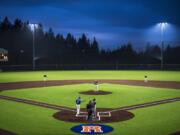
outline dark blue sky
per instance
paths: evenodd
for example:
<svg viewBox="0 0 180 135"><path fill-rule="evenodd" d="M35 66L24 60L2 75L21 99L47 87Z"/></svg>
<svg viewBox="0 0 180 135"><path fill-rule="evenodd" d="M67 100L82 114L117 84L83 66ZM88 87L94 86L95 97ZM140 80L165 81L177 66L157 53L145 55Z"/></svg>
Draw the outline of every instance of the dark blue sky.
<svg viewBox="0 0 180 135"><path fill-rule="evenodd" d="M29 20L31 22L41 22L46 30L50 27L52 27L55 33L58 33L66 35L69 31L77 37L84 33L90 38L96 37L100 44L104 48L114 48L124 43L131 42L136 48L140 48L145 46L147 42L151 42L153 44L160 42L160 28L158 28L156 24L160 22L165 21L170 24L165 32L165 42L175 45L180 45L180 27L180 1L178 0L0 0L0 20L7 16L12 20L19 18L25 21Z"/></svg>

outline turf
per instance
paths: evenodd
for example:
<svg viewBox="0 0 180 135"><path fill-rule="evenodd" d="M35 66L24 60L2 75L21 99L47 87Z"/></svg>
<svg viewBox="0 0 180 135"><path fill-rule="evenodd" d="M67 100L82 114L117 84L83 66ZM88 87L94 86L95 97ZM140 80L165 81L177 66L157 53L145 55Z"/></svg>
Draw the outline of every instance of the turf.
<svg viewBox="0 0 180 135"><path fill-rule="evenodd" d="M176 103L163 104L163 105L151 107L140 109L135 110L131 111L131 112L135 114L135 117L131 120L119 123L113 124L109 124L112 125L115 129L115 131L108 135L119 135L123 134L128 135L132 135L136 134L141 135L169 135L175 132L180 131L180 116L179 118L180 110L180 102L176 102Z"/></svg>
<svg viewBox="0 0 180 135"><path fill-rule="evenodd" d="M65 122L54 119L52 115L57 111L49 109L15 102L2 100L0 98L0 128L14 132L21 135L54 135L58 134L69 135L76 135L70 131L71 126L79 125L73 123ZM134 118L128 121L106 124L112 126L115 130L109 135L122 135L120 134L132 135L136 134L143 135L168 135L174 132L180 131L180 102L170 103L161 105L134 110L130 111L135 114ZM180 71L38 71L34 72L28 71L30 72L0 72L0 83L7 82L33 81L42 80L43 75L47 74L49 80L61 80L104 79L143 80L146 74L150 80L173 81L180 81ZM107 95L95 96L97 103L97 107L110 108L114 108L142 103L176 97L180 97L180 91L173 89L153 88L149 87L133 86L109 84L101 84L100 89L113 92L111 95ZM4 95L35 100L50 103L75 108L75 98L80 95L84 101L81 107L85 107L86 103L91 99L95 97L93 96L81 95L77 92L89 90L95 87L91 84L77 84L79 85L58 86L38 88L34 88L10 91L4 91L0 92L1 95Z"/></svg>
<svg viewBox="0 0 180 135"><path fill-rule="evenodd" d="M53 118L52 115L57 111L51 109L36 107L37 106L28 105L20 103L15 103L10 101L0 100L1 111L0 120L0 128L5 129L9 131L11 131L21 135L54 135L59 134L59 135L63 133L63 135L67 135L71 134L70 127L74 126L73 125L73 124L61 121L59 121Z"/></svg>
<svg viewBox="0 0 180 135"><path fill-rule="evenodd" d="M0 120L0 128L8 130L16 133L22 135L53 135L57 134L70 135L76 135L70 131L70 128L79 124L77 123L70 123L56 120L52 116L56 111L39 107L24 104L20 103L16 103L9 101L0 100L1 111ZM180 110L180 101L175 103L171 103L158 106L151 107L140 109L135 110L131 111L136 115L133 119L127 121L109 124L106 125L111 125L114 129L114 131L107 135L119 135L123 134L130 135L138 134L143 135L167 135L176 131L180 131L180 116L179 118Z"/></svg>
<svg viewBox="0 0 180 135"><path fill-rule="evenodd" d="M42 80L44 74L47 74L49 80L68 80L73 79L71 80L86 79L119 79L138 80L142 80L144 79L144 75L147 75L150 80L154 80L171 81L180 81L180 71L132 71L123 70L121 71L40 71L30 72L32 71L26 72L0 72L0 82L12 82L27 81Z"/></svg>
<svg viewBox="0 0 180 135"><path fill-rule="evenodd" d="M178 97L180 97L180 90L168 89L155 88L136 86L119 85L111 84L101 84L100 87L101 90L113 92L109 95L102 95L98 96L86 95L79 94L80 91L87 91L94 88L95 87L91 84L79 84L77 85L73 85L59 86L51 87L35 88L19 90L8 91L4 91L0 93L2 95L10 96L27 99L44 102L58 105L70 107L75 108L75 100L79 95L85 101L83 102L82 103L82 107L85 107L89 100L94 98L95 96L97 100L97 107L104 108L116 108L124 106L132 105L137 104L154 101L171 98Z"/></svg>

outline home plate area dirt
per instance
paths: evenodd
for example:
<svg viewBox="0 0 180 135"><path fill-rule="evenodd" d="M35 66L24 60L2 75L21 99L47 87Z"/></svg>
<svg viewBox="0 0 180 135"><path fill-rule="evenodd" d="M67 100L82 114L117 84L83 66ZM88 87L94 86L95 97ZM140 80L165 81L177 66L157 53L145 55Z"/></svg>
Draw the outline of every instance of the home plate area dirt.
<svg viewBox="0 0 180 135"><path fill-rule="evenodd" d="M91 121L87 121L87 113L85 109L81 109L81 113L77 116L76 117L76 112L68 111L64 110L56 113L53 115L53 117L59 120L71 122L75 122L90 123L109 123L123 121L128 120L134 117L134 114L125 110L119 110L111 112L112 109L108 109L98 108L96 112L96 117Z"/></svg>

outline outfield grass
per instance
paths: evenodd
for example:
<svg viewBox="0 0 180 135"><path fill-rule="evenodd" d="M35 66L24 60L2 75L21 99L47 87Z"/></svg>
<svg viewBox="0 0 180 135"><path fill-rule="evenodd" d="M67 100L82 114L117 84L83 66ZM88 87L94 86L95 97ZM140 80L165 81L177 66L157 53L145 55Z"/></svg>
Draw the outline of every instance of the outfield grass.
<svg viewBox="0 0 180 135"><path fill-rule="evenodd" d="M0 118L0 128L8 130L16 133L20 135L55 135L59 134L68 135L76 135L70 131L70 128L79 124L77 123L72 123L55 120L52 116L56 111L50 109L28 105L21 103L15 103L10 101L0 100L1 113ZM151 107L130 111L136 115L133 119L127 121L109 124L114 128L113 132L107 135L132 135L136 134L143 135L169 135L169 134L180 130L180 116L179 118L180 110L180 101L175 103L171 103L158 106Z"/></svg>
<svg viewBox="0 0 180 135"><path fill-rule="evenodd" d="M68 80L73 79L71 80L86 79L119 79L138 80L142 80L144 79L144 75L147 75L150 80L154 80L171 81L180 81L180 71L132 71L127 71L123 70L125 71L38 71L30 72L32 71L26 72L0 72L0 82L11 82L28 81L41 80L43 79L43 75L46 74L48 75L49 80Z"/></svg>
<svg viewBox="0 0 180 135"><path fill-rule="evenodd" d="M78 84L74 85L56 86L51 87L33 88L28 88L30 89L4 91L0 93L2 95L10 96L15 97L33 100L49 103L64 106L75 108L75 101L78 96L81 96L82 99L86 101L82 102L82 107L85 107L89 100L94 98L94 96L97 100L97 107L106 108L116 108L124 106L132 105L137 104L154 101L165 99L169 98L180 97L180 91L178 90L171 89L155 88L136 86L119 85L115 84L100 84L100 89L105 91L109 91L113 93L112 94L106 95L92 96L94 95L85 95L79 94L79 92L84 91L92 90L95 86L92 84Z"/></svg>

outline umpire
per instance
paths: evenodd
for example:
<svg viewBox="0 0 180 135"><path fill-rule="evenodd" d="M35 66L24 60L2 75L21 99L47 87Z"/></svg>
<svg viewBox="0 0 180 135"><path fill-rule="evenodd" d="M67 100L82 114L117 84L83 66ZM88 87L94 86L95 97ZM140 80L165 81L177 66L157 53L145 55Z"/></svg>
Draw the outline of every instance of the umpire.
<svg viewBox="0 0 180 135"><path fill-rule="evenodd" d="M92 101L90 100L86 107L88 115L87 119L88 121L92 121L93 110Z"/></svg>
<svg viewBox="0 0 180 135"><path fill-rule="evenodd" d="M93 117L96 118L96 101L95 97L92 101L92 105Z"/></svg>

